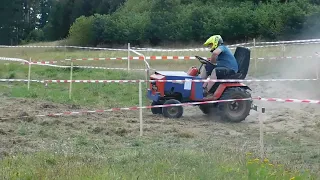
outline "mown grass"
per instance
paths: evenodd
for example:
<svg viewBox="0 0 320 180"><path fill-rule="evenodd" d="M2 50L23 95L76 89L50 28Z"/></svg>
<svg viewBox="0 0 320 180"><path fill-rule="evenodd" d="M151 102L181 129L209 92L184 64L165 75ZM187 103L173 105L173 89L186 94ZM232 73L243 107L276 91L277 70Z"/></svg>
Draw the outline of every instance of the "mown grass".
<svg viewBox="0 0 320 180"><path fill-rule="evenodd" d="M243 152L231 152L227 149L221 148L217 145L202 149L181 147L171 147L172 143L181 139L176 139L159 143L156 139L149 138L154 142L147 145L129 137L125 140L113 139L114 135L109 138L122 144L132 143L139 147L116 148L115 143L105 142L103 147L92 144L93 140L87 138L87 134L70 135L66 133L62 135L56 130L48 128L30 133L35 138L51 137L50 141L57 139L65 142L74 136L75 153L52 152L44 150L38 153L25 155L25 154L7 156L0 163L0 175L6 179L278 179L307 179L309 174L300 173L291 173L271 162L258 164L254 157L247 158ZM50 83L47 88L42 84L32 83L29 91L25 83L0 83L0 95L10 97L24 97L49 101L66 104L76 104L88 107L100 108L123 107L138 105L138 84L117 84L113 83L103 84L90 84L72 83L72 100L69 99L69 84L62 84ZM45 49L22 49L0 49L2 56L39 59L44 60L61 60L67 58L100 57L117 57L126 56L126 53L99 51L92 51ZM141 72L134 72L88 69L74 69L73 79L89 80L94 79L102 80L111 79L145 79L145 74ZM70 69L64 69L33 65L31 73L31 79L69 79ZM28 66L12 63L0 63L0 78L18 78L27 79ZM259 72L254 67L254 61L251 62L250 73L260 76L276 73L292 61L284 60L274 65L275 61L258 61ZM198 61L172 61L168 64L168 61L152 61L151 65L157 69L168 70L186 70L192 65L197 65ZM280 56L284 53L277 48L256 50L255 57ZM126 67L126 60L122 61L113 61L89 62L91 65L109 67ZM21 125L17 133L23 137L29 135L28 127L34 124L26 126ZM293 158L292 153L280 154L270 151L268 155L276 154L283 157L286 162ZM143 68L144 64L140 61L132 61L131 68ZM285 151L298 144L286 141L287 145L280 145ZM145 55L182 55L181 53L165 53L153 52ZM311 161L315 164L318 158L306 157L298 162ZM185 133L179 136L193 139L192 135ZM88 149L96 151L96 154L87 154ZM81 65L88 64L88 62L78 62L74 65ZM294 165L286 164L288 168L296 167ZM183 55L192 55L195 53L188 52ZM206 52L196 53L206 56ZM295 52L296 48L286 49ZM313 152L312 156L316 156L317 152ZM195 143L191 146L200 146ZM296 52L290 55L298 55ZM209 143L218 143L213 141Z"/></svg>
<svg viewBox="0 0 320 180"><path fill-rule="evenodd" d="M222 148L212 149L194 149L152 148L140 148L124 149L116 151L105 151L103 158L91 156L79 155L54 154L45 152L29 155L20 155L6 158L0 162L1 167L0 174L5 179L272 179L276 180L311 179L315 179L315 176L311 176L308 172L289 172L283 165L273 164L266 159L260 160L251 155L246 157L246 155L238 156L227 150Z"/></svg>
<svg viewBox="0 0 320 180"><path fill-rule="evenodd" d="M121 84L117 83L72 83L72 98L69 100L69 83L48 83L47 87L41 83L31 83L29 91L27 88L27 83L16 82L14 83L1 83L0 89L2 93L10 97L22 97L35 98L52 101L52 102L85 105L94 105L97 107L112 107L131 106L139 104L138 94L139 87L137 83L125 83ZM73 79L88 80L103 80L110 79L108 80L141 79L145 79L145 74L137 72L129 72L120 70L116 71L108 70L78 69L73 69ZM57 79L61 80L70 79L70 68L55 68L43 66L33 66L32 68L31 79L41 80L52 79ZM4 65L3 63L0 67L1 76L4 78L13 79L27 79L28 70L28 66L18 65L20 64L10 64ZM145 83L143 83L143 92L144 94L143 99L145 99Z"/></svg>

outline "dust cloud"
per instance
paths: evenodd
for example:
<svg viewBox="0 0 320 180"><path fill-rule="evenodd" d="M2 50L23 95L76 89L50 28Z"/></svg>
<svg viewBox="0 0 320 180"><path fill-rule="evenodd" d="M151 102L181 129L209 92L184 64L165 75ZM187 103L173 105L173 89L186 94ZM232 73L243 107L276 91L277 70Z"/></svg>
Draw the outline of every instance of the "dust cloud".
<svg viewBox="0 0 320 180"><path fill-rule="evenodd" d="M278 60L266 61L263 63L258 64L258 70L263 71L267 71L261 77L248 77L248 79L304 79L302 78L311 79L317 79L317 73L319 73L320 62L320 57L316 57L316 52L320 51L320 45L316 44L307 44L303 45L287 45L282 55L291 57L302 56L302 58L282 59ZM258 101L254 102L260 106L266 107L267 111L266 116L266 126L269 131L279 130L296 133L302 130L314 131L318 124L319 126L320 114L320 108L319 104L293 103ZM248 85L253 89L252 96L255 97L259 96L264 98L299 99L305 99L320 100L320 80L315 80L313 81L294 81L272 82L253 82ZM305 56L313 56L307 58Z"/></svg>

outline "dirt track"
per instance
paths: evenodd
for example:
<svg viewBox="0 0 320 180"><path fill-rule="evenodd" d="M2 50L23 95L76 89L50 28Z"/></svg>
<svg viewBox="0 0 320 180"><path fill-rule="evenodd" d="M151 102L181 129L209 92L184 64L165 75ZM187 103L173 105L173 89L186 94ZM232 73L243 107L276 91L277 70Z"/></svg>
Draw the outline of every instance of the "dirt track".
<svg viewBox="0 0 320 180"><path fill-rule="evenodd" d="M1 144L6 144L3 148L17 151L16 147L21 143L26 144L39 140L35 137L42 131L51 129L49 134L44 138L53 140L50 133L60 136L67 136L83 132L95 135L120 136L128 136L137 137L139 134L139 116L138 111L123 111L117 112L95 113L84 115L68 115L57 117L33 117L33 115L56 113L68 111L78 111L85 110L81 107L75 107L27 99L1 98L2 102L0 106L0 117L4 117L0 121L1 126L0 130ZM184 117L178 120L168 120L159 115L158 116L151 114L150 110L144 110L144 130L146 136L162 138L163 135L184 136L192 138L198 138L207 137L210 135L222 135L237 136L243 134L244 129L240 127L245 127L249 124L254 123L256 114L253 111L253 115L248 118L248 120L240 125L222 123L215 117L209 117L205 115L196 107L185 107L185 112ZM18 145L14 142L16 138L20 139ZM8 119L5 117L16 117ZM38 146L36 142L33 146ZM22 116L30 116L28 117L20 117Z"/></svg>
<svg viewBox="0 0 320 180"><path fill-rule="evenodd" d="M43 141L54 142L58 139L70 138L71 135L88 134L92 138L100 138L101 136L118 137L137 137L139 133L139 120L138 111L128 111L114 112L96 113L85 115L66 115L59 117L33 117L33 115L55 113L59 113L67 111L81 111L86 107L78 107L70 105L65 105L29 99L1 98L0 113L0 117L17 117L12 119L4 119L0 120L0 136L2 147L2 151L10 152L12 150L17 152L21 148L32 151L50 145ZM178 120L171 120L165 119L161 116L152 115L149 109L144 109L144 119L145 123L144 127L145 135L150 137L177 136L187 137L199 139L215 136L217 138L228 136L229 138L250 135L258 133L259 125L258 119L259 113L252 111L249 117L244 122L235 124L229 123L225 123L216 117L209 117L205 115L196 107L185 107L185 112L183 117ZM320 109L318 105L314 104L303 104L255 101L256 104L267 108L266 119L266 129L268 133L285 131L284 132L296 134L301 132L313 134L313 136L320 137L317 130L320 126ZM259 96L270 97L279 97L284 98L301 92L289 88L290 86L283 83L272 83L250 84L250 87L255 90L252 94L253 97ZM27 118L18 118L22 116L31 116Z"/></svg>
<svg viewBox="0 0 320 180"><path fill-rule="evenodd" d="M80 111L89 108L53 103L30 99L21 99L0 97L0 117L16 117L9 119L0 119L0 158L4 155L15 152L30 152L45 149L64 152L75 151L80 146L92 150L94 146L98 149L113 147L125 147L137 143L135 138L139 137L139 120L138 111L129 111L98 113L83 115L67 115L59 117L32 117L33 115L53 113L60 113L66 111ZM220 146L224 145L233 148L243 148L247 151L252 150L258 150L259 126L258 118L259 113L252 111L248 119L240 123L225 123L216 117L209 117L205 115L196 107L185 107L185 112L183 118L176 120L169 120L159 116L152 115L150 110L144 110L144 133L146 138L153 142L167 144L178 144L182 140L189 146L197 146L198 141L207 141L214 145ZM304 156L299 163L306 161L318 163L313 168L319 167L319 154L320 135L318 130L320 126L320 106L316 104L304 104L256 101L255 104L267 108L265 121L266 129L266 134L271 136L266 143L270 155L279 153L279 157L289 156L288 159L295 161L295 155ZM259 82L247 83L251 88L253 97L277 98L320 99L319 87L319 81L308 81L306 82ZM312 70L299 64L288 67L278 69L278 73L273 75L269 74L258 79L283 78L309 78ZM31 116L27 118L18 118L22 116ZM94 110L93 107L86 110Z"/></svg>

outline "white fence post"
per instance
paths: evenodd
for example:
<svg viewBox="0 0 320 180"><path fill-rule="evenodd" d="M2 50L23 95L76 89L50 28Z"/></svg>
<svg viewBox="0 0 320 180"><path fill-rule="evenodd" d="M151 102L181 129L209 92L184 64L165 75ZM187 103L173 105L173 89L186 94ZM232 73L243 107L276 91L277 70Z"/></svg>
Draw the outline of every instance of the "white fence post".
<svg viewBox="0 0 320 180"><path fill-rule="evenodd" d="M144 58L144 62L146 67L145 71L146 69L146 81L148 81L150 70L150 66L148 62L146 60L146 56L145 55L138 52L132 49L129 50L136 54L143 57ZM146 82L146 86L148 89L148 85Z"/></svg>
<svg viewBox="0 0 320 180"><path fill-rule="evenodd" d="M30 85L31 73L31 58L29 58L29 64L28 77L28 91L30 89Z"/></svg>
<svg viewBox="0 0 320 180"><path fill-rule="evenodd" d="M320 58L320 54L316 53L316 77L318 81L319 79L319 67L320 63L319 62Z"/></svg>
<svg viewBox="0 0 320 180"><path fill-rule="evenodd" d="M284 43L282 45L282 54L284 58L285 56L286 47Z"/></svg>
<svg viewBox="0 0 320 180"><path fill-rule="evenodd" d="M130 71L130 43L128 43L128 71Z"/></svg>
<svg viewBox="0 0 320 180"><path fill-rule="evenodd" d="M259 115L260 132L260 155L262 161L264 158L264 153L265 155L264 150L264 124L265 112L265 108L262 108L262 110L260 114Z"/></svg>
<svg viewBox="0 0 320 180"><path fill-rule="evenodd" d="M139 107L140 115L139 114L140 121L140 136L143 136L143 124L142 109L142 83L143 82L139 81L139 105L140 109Z"/></svg>
<svg viewBox="0 0 320 180"><path fill-rule="evenodd" d="M32 61L31 63L31 58L29 58L29 62L28 75L28 91L30 89L30 85L31 75L31 65Z"/></svg>
<svg viewBox="0 0 320 180"><path fill-rule="evenodd" d="M72 90L72 86L73 72L73 62L71 59L71 65L70 74L70 78L69 93L69 99L71 99Z"/></svg>
<svg viewBox="0 0 320 180"><path fill-rule="evenodd" d="M254 45L254 54L255 68L255 74L257 70L257 62L256 53L257 55L256 50L256 41L254 37L253 41Z"/></svg>

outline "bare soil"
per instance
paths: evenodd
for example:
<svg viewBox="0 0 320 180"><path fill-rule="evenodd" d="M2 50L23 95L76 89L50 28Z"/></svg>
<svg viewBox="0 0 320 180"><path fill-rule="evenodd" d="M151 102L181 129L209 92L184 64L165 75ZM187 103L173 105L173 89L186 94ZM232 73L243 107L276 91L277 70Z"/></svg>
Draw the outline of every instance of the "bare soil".
<svg viewBox="0 0 320 180"><path fill-rule="evenodd" d="M22 152L30 152L49 149L55 151L72 152L80 148L88 148L88 151L99 151L105 148L119 148L139 145L139 111L125 111L83 114L67 115L56 117L35 117L35 115L44 115L69 111L95 110L94 107L84 107L54 103L30 99L0 97L0 157L13 153ZM217 117L210 117L202 113L198 107L185 107L185 112L183 118L172 120L164 118L160 115L154 115L148 110L143 109L143 117L144 143L159 143L164 145L183 144L187 146L197 146L202 143L227 147L244 151L259 151L259 112L252 111L249 117L241 123L227 123ZM264 120L266 139L265 137L266 154L282 160L293 162L298 167L302 166L319 169L320 155L319 151L320 145L320 108L319 104L286 103L276 102L254 101L260 108L265 106L266 112ZM259 82L247 83L251 88L253 97L277 98L320 99L319 81L296 82ZM295 74L299 78L309 77L315 71L309 67L304 67L304 62L300 65L293 65L278 69L279 74L269 74L258 79L287 78Z"/></svg>
<svg viewBox="0 0 320 180"><path fill-rule="evenodd" d="M35 117L35 115L47 115L53 113L62 113L68 111L96 110L92 108L61 104L54 103L31 99L10 98L2 97L0 107L0 144L2 145L0 151L7 153L23 151L36 151L43 148L51 148L49 146L57 141L66 140L81 135L89 135L89 139L107 139L114 144L122 146L117 140L124 140L130 137L138 137L139 133L139 115L138 111L127 111L66 115L55 117ZM144 127L144 136L154 138L176 137L189 138L198 140L215 137L213 139L237 139L242 142L245 139L257 142L259 131L259 112L252 111L249 117L244 121L240 123L226 123L218 117L204 115L197 106L192 107L184 107L184 116L180 119L172 120L163 118L161 115L152 115L149 109L143 109ZM320 126L320 107L316 104L300 104L275 102L253 101L260 107L266 107L265 122L266 134L283 133L292 136L298 135L307 137L319 142L320 138L320 134L317 130ZM252 94L253 97L264 95L262 97L290 97L294 92L289 85L272 82L258 85L250 84L251 88L255 90Z"/></svg>

